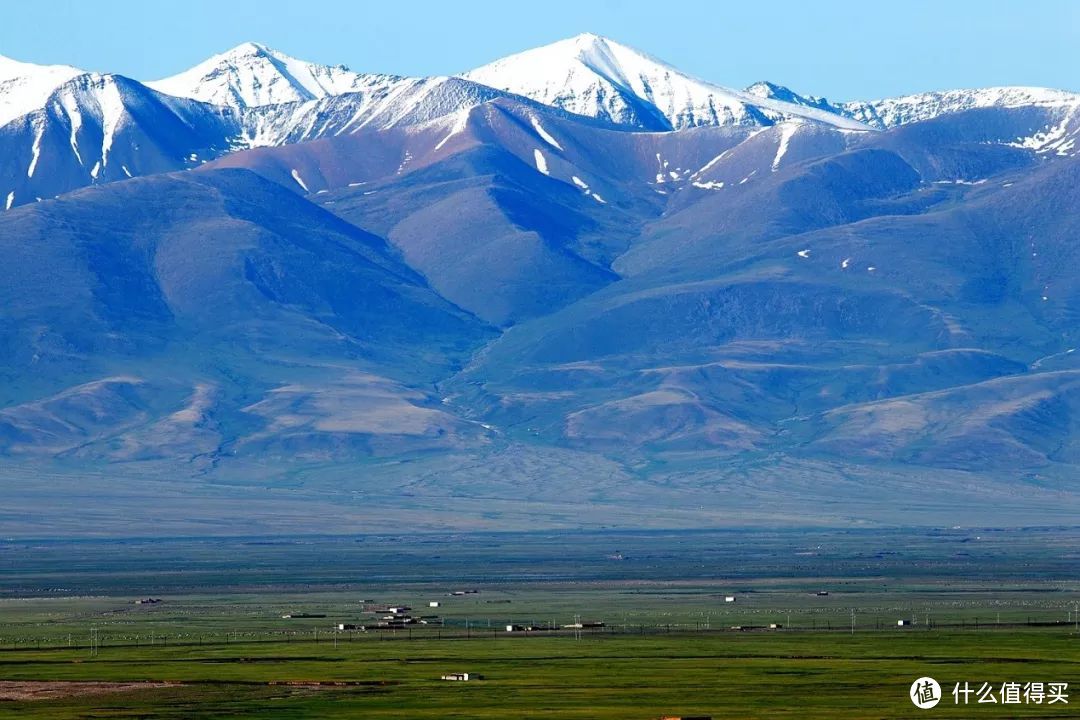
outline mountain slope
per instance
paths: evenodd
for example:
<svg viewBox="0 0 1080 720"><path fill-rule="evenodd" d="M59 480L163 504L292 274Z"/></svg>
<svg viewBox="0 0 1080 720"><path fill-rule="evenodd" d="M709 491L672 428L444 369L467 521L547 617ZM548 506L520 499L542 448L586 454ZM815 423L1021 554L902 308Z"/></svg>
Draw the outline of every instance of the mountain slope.
<svg viewBox="0 0 1080 720"><path fill-rule="evenodd" d="M239 143L246 147L278 146L349 134L365 128L381 129L419 124L465 111L499 97L505 97L506 93L461 78L433 77L429 78L397 78L369 89L305 102L290 103L246 110L242 113Z"/></svg>
<svg viewBox="0 0 1080 720"><path fill-rule="evenodd" d="M706 457L754 456L781 446L794 410L826 413L840 404L937 391L1023 373L1035 357L1067 351L1061 330L1076 311L1072 283L1040 263L1032 278L1019 276L1026 250L1005 240L1037 227L1037 254L1071 265L1068 242L1077 217L1069 194L1075 161L1042 159L1032 150L1005 142L1031 120L1024 110L974 110L881 133L853 133L814 123L787 121L761 131L706 127L671 133L620 132L549 115L508 99L498 99L463 116L400 132L359 133L348 138L231 156L220 163L246 166L304 193L288 169L295 168L326 208L385 233L440 291L480 314L499 312L536 290L534 276L555 287L567 277L528 254L498 252L494 227L509 217L518 231L565 222L546 243L617 274L541 307L518 305L510 328L449 386L460 398L456 403L497 428L527 427L546 442L640 463L656 457L695 463ZM959 444L921 454L934 467L947 467ZM1036 280L1055 290L1059 304L1042 305ZM1006 332L991 320L996 311L1013 318ZM601 253L591 241L593 231L611 242ZM985 403L981 393L948 395ZM1036 455L1020 455L1016 467L1037 461ZM996 287L1006 275L1014 291ZM484 315L502 325L509 316ZM638 228L618 236L615 226ZM588 202L593 191L605 202Z"/></svg>
<svg viewBox="0 0 1080 720"><path fill-rule="evenodd" d="M745 189L748 204L788 206L774 221L743 228L743 218L732 219L742 235L717 225L709 213L694 224L719 230L708 249L680 258L676 244L658 254L672 264L662 272L647 268L557 312L510 329L454 383L494 426L513 428L525 421L544 438L578 447L607 447L607 456L685 464L688 469L710 457L749 473L773 453L838 464L904 463L993 475L1000 470L1067 477L1076 461L1075 349L1080 343L1075 321L1080 314L1080 287L1070 270L1076 260L1078 161L1059 160L1008 173L981 186L948 186L935 203L910 206L902 215L893 201L872 217L835 215L835 206L853 208L850 188L874 186L874 175L887 164L884 155L859 164L856 151L780 171L774 179ZM834 219L832 226L799 232L799 208L821 204ZM882 192L886 196L921 195L930 189L915 183ZM838 183L837 164L850 176L845 186ZM721 206L724 217L740 206Z"/></svg>
<svg viewBox="0 0 1080 720"><path fill-rule="evenodd" d="M200 333L244 343L236 329L277 316L287 325L318 319L329 342L352 344L368 355L377 352L380 342L408 342L427 333L453 339L459 330L466 335L476 322L432 293L412 270L404 266L384 241L345 222L276 185L242 170L159 175L84 190L3 215L4 264L2 286L6 328L26 341L5 343L6 360L35 354L37 363L52 361L49 348L65 348L55 359L121 352L129 345L158 345L174 334ZM56 343L35 346L35 323L42 323ZM279 341L292 344L287 332Z"/></svg>
<svg viewBox="0 0 1080 720"><path fill-rule="evenodd" d="M0 196L6 198L3 207L8 208L51 197L92 184L193 167L232 149L236 126L232 114L217 107L160 94L123 76L88 74L77 75L53 90L38 108L0 127Z"/></svg>
<svg viewBox="0 0 1080 720"><path fill-rule="evenodd" d="M793 104L728 89L693 78L654 58L608 39L590 34L585 34L511 56L465 73L463 77L579 114L651 130L666 130L708 125L767 126L784 119L803 118L851 129L865 129L860 123L814 107Z"/></svg>
<svg viewBox="0 0 1080 720"><path fill-rule="evenodd" d="M144 178L88 189L0 216L0 301L5 309L0 325L0 373L5 379L0 416L0 456L53 461L76 471L106 463L141 463L142 472L200 473L223 464L235 478L264 463L278 463L278 473L290 463L452 447L468 438L482 442L483 429L446 413L422 388L448 371L490 334L483 324L438 297L385 243L274 184L243 171L225 170Z"/></svg>
<svg viewBox="0 0 1080 720"><path fill-rule="evenodd" d="M723 152L733 149L752 132L748 129L707 127L681 133L641 133L615 128L514 97L500 97L471 109L423 124L379 129L370 127L350 135L280 148L264 148L223 158L208 167L245 167L313 199L350 221L385 235L442 295L492 324L503 326L548 313L617 279L610 263L628 248L642 223L663 213L666 197L693 182L693 174Z"/></svg>
<svg viewBox="0 0 1080 720"><path fill-rule="evenodd" d="M577 240L582 227L594 227L597 215L619 215L566 180L555 180L536 169L536 144L547 146L522 116L556 127L541 111L512 101L499 99L442 121L404 128L369 129L352 135L289 147L231 156L214 165L248 167L299 192L319 192L317 199L341 216L385 235L401 250L405 259L448 299L493 324L506 325L547 311L592 291L615 278L608 269L580 255Z"/></svg>

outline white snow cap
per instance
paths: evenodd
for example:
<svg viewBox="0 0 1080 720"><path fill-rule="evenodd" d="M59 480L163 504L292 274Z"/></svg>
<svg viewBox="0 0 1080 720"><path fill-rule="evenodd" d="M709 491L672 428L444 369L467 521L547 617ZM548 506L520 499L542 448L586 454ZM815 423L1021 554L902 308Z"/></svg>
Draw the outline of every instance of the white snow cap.
<svg viewBox="0 0 1080 720"><path fill-rule="evenodd" d="M257 43L248 42L213 57L178 75L148 83L149 87L167 94L225 106L244 108L310 100L367 89L374 79L386 76L356 73L341 65L329 66L301 61Z"/></svg>
<svg viewBox="0 0 1080 720"><path fill-rule="evenodd" d="M0 127L22 116L41 108L53 92L64 83L85 72L77 68L61 65L38 65L20 62L0 55Z"/></svg>
<svg viewBox="0 0 1080 720"><path fill-rule="evenodd" d="M789 118L806 118L848 129L867 129L862 123L826 111L756 96L696 79L647 54L598 35L588 33L513 55L463 74L465 78L580 114L627 124L666 123L674 129L703 125L768 125Z"/></svg>

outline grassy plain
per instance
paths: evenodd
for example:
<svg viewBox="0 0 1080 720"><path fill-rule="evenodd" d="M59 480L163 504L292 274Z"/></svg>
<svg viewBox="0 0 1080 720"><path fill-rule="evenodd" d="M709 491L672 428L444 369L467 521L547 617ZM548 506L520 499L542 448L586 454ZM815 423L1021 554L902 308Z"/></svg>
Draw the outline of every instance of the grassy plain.
<svg viewBox="0 0 1080 720"><path fill-rule="evenodd" d="M745 633L645 636L519 637L394 641L367 638L351 643L243 643L185 646L104 648L92 659L83 650L5 652L1 665L4 678L32 680L169 681L179 685L110 695L0 704L0 716L16 718L180 718L203 717L257 718L586 718L624 720L674 714L710 715L716 718L761 717L838 718L909 717L917 712L907 699L908 685L920 675L934 675L948 692L953 682L1056 681L1080 678L1078 639L1061 632L1008 630L979 632ZM1075 706L953 706L949 695L936 712L954 717L1075 717ZM486 676L468 684L439 682L440 674L465 670ZM336 687L271 683L355 683Z"/></svg>
<svg viewBox="0 0 1080 720"><path fill-rule="evenodd" d="M16 682L151 682L168 685L80 695L77 687L50 699L0 701L0 718L565 718L627 720L684 714L729 718L1077 717L1080 706L1080 644L1074 607L1080 599L1075 531L1044 533L993 531L938 535L881 533L542 537L538 536L424 539L306 540L280 545L261 541L20 544L6 547L0 585L0 693ZM955 706L950 689L961 683L1069 682L1070 704ZM335 624L371 622L360 610L364 600L411 605L415 614L438 614L444 623L397 632L334 632ZM937 678L946 696L934 711L919 711L907 700L910 683L924 674ZM506 623L571 624L576 618L606 622L602 630L506 634ZM485 675L478 683L442 683L440 674L465 671ZM131 600L150 595L164 599L160 604L136 605ZM326 617L285 620L280 616L293 611Z"/></svg>

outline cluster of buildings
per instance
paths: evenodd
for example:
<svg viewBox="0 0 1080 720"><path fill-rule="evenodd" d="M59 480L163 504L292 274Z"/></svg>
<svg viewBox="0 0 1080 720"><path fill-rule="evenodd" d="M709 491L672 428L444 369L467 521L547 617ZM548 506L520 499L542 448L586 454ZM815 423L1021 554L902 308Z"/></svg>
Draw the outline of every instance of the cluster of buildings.
<svg viewBox="0 0 1080 720"><path fill-rule="evenodd" d="M367 602L362 605L362 612L374 616L373 622L360 625L342 623L337 626L337 630L390 630L405 629L415 625L442 625L442 619L436 615L412 615L412 607L404 605L393 605ZM439 607L439 603L431 602L428 607Z"/></svg>

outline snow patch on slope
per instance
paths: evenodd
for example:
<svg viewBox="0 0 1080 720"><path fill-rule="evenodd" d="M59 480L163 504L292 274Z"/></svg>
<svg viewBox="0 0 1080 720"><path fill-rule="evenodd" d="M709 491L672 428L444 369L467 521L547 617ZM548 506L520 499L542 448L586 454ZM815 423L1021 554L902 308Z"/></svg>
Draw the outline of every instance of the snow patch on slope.
<svg viewBox="0 0 1080 720"><path fill-rule="evenodd" d="M791 138L795 133L799 127L798 123L792 122L785 122L780 125L780 136L778 144L777 151L771 166L771 171L776 172L779 168L782 159L787 152Z"/></svg>
<svg viewBox="0 0 1080 720"><path fill-rule="evenodd" d="M78 141L78 134L82 127L83 121L83 117L79 105L71 95L67 94L62 94L60 98L60 105L64 112L67 116L70 127L69 143L73 153L80 165L84 164L79 148Z"/></svg>
<svg viewBox="0 0 1080 720"><path fill-rule="evenodd" d="M538 119L534 116L530 116L531 123L534 129L541 138L547 143L560 151L563 150L562 146L543 128Z"/></svg>
<svg viewBox="0 0 1080 720"><path fill-rule="evenodd" d="M33 178L35 172L41 155L41 144L44 134L45 126L43 121L39 121L34 124L35 128L35 133L32 148L32 158L27 170L27 178Z"/></svg>
<svg viewBox="0 0 1080 720"><path fill-rule="evenodd" d="M545 175L550 175L548 165L546 159L543 154L539 149L534 149L534 159L537 170Z"/></svg>
<svg viewBox="0 0 1080 720"><path fill-rule="evenodd" d="M467 127L469 114L469 110L463 110L455 113L453 123L449 130L448 134L444 137L435 145L434 150L438 151L453 137L464 131Z"/></svg>
<svg viewBox="0 0 1080 720"><path fill-rule="evenodd" d="M101 166L103 170L108 164L108 160L117 132L121 125L126 111L123 97L115 79L110 76L106 76L104 86L99 98L102 120L103 137L101 149Z"/></svg>

